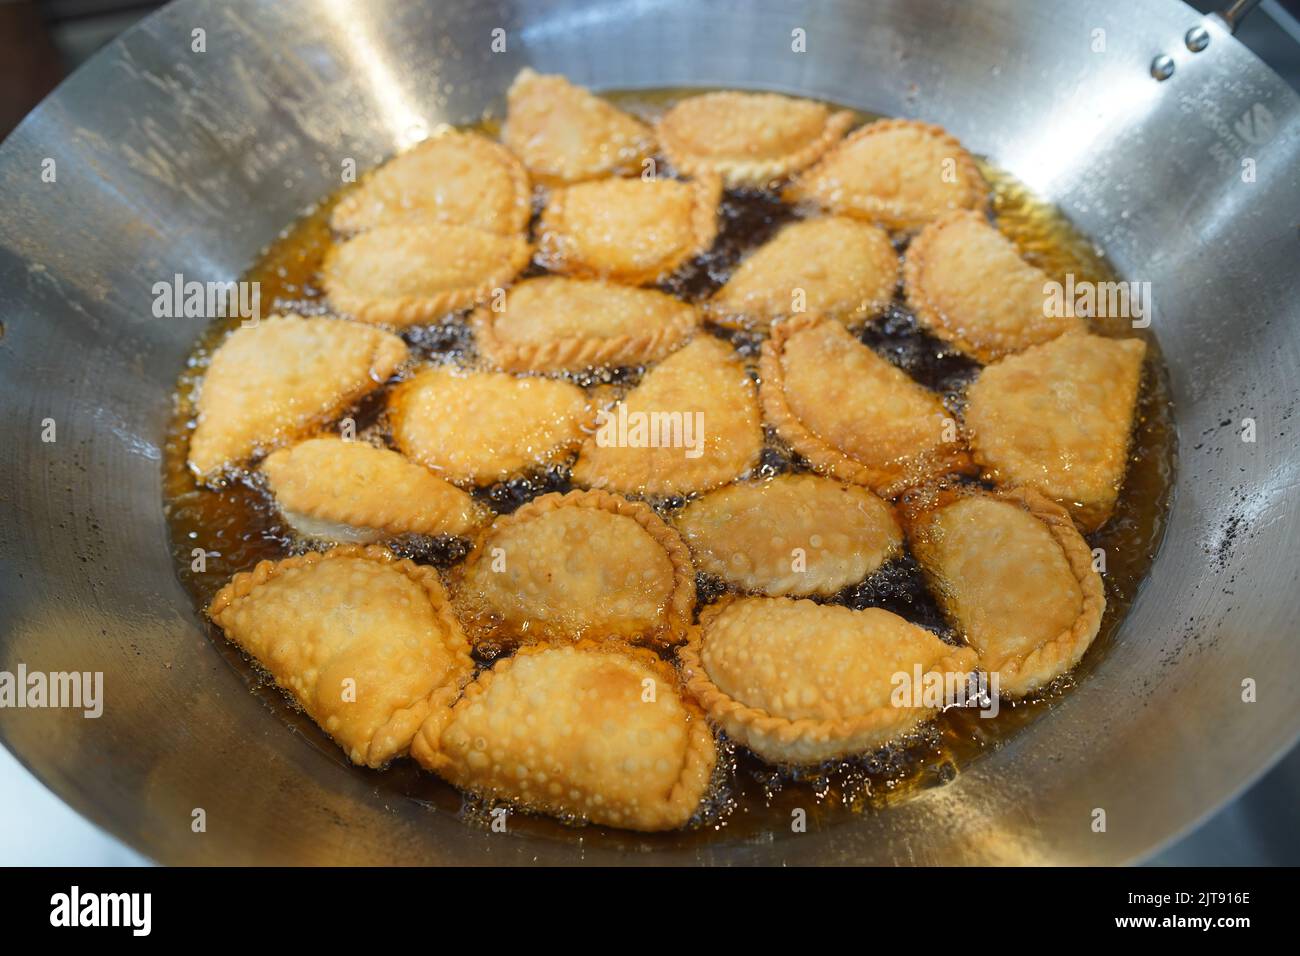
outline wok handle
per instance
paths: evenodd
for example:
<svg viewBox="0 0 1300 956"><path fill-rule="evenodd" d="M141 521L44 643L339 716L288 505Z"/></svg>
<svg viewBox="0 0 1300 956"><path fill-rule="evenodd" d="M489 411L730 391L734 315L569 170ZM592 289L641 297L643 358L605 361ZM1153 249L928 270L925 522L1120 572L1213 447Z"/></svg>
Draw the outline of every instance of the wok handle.
<svg viewBox="0 0 1300 956"><path fill-rule="evenodd" d="M1231 4L1222 11L1210 14L1215 18L1231 33L1235 34L1241 23L1259 4L1262 0L1234 0Z"/></svg>

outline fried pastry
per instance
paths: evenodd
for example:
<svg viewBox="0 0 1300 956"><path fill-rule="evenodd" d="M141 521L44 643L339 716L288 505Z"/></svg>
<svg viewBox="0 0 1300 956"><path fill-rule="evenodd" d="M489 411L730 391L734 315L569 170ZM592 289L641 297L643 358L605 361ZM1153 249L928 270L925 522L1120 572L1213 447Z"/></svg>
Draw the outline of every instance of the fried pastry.
<svg viewBox="0 0 1300 956"><path fill-rule="evenodd" d="M322 280L330 303L336 310L364 322L402 327L435 319L450 312L479 303L514 279L530 260L531 248L523 235L502 235L470 227L441 223L416 223L373 228L329 250L322 267Z"/></svg>
<svg viewBox="0 0 1300 956"><path fill-rule="evenodd" d="M970 469L970 460L956 426L938 398L852 336L841 323L816 316L801 316L776 323L763 349L761 364L761 395L765 417L783 439L818 472L868 487L887 498L924 479Z"/></svg>
<svg viewBox="0 0 1300 956"><path fill-rule="evenodd" d="M502 140L541 182L552 185L577 182L612 175L639 173L641 162L653 152L653 133L645 124L558 74L541 74L525 67L516 77L507 94L508 111Z"/></svg>
<svg viewBox="0 0 1300 956"><path fill-rule="evenodd" d="M1016 698L1036 690L1073 667L1096 636L1106 604L1101 579L1092 566L1092 553L1064 509L1031 491L1017 490L995 495L968 492L941 496L935 507L923 511L910 522L908 541L949 618L979 654L981 670L998 675L998 692Z"/></svg>
<svg viewBox="0 0 1300 956"><path fill-rule="evenodd" d="M974 650L947 645L932 634L879 607L856 611L844 607L778 597L727 598L702 610L699 625L680 654L688 693L700 702L710 720L765 760L782 765L807 765L871 751L909 732L937 711L912 697L897 707L894 692L900 675L963 685L977 658Z"/></svg>
<svg viewBox="0 0 1300 956"><path fill-rule="evenodd" d="M214 476L223 466L237 464L262 451L299 436L325 422L386 381L407 357L407 348L400 338L384 331L344 321L288 315L270 317L234 331L214 352L196 403L197 423L189 444L189 466L203 481Z"/></svg>
<svg viewBox="0 0 1300 956"><path fill-rule="evenodd" d="M763 442L761 419L753 384L732 347L708 335L700 335L651 369L625 399L598 416L596 432L585 440L571 474L576 484L636 495L675 495L705 491L735 479L757 465Z"/></svg>
<svg viewBox="0 0 1300 956"><path fill-rule="evenodd" d="M674 521L687 544L698 568L739 589L773 595L830 595L855 582L860 581L901 550L902 534L889 506L866 489L807 474L789 474L762 482L735 484L712 492L688 505Z"/></svg>
<svg viewBox="0 0 1300 956"><path fill-rule="evenodd" d="M388 411L394 442L403 454L454 482L488 485L531 467L557 461L578 447L592 414L583 390L570 383L537 377L516 377L506 373L465 371L445 365L427 368L394 389L389 397Z"/></svg>
<svg viewBox="0 0 1300 956"><path fill-rule="evenodd" d="M956 139L938 126L910 120L888 119L874 122L856 130L784 191L788 201L813 203L829 211L879 223L893 230L914 230L956 209L983 210L987 204L987 187L975 161Z"/></svg>
<svg viewBox="0 0 1300 956"><path fill-rule="evenodd" d="M919 322L938 336L985 364L1085 326L1074 316L1049 316L1045 286L1050 281L1046 273L1022 260L1014 244L989 224L982 214L959 210L926 227L908 246L904 268L905 295Z"/></svg>
<svg viewBox="0 0 1300 956"><path fill-rule="evenodd" d="M583 277L607 278L634 284L656 282L711 245L717 233L717 211L721 196L721 179L711 174L688 182L666 179L605 179L554 190L540 218L540 260L553 271Z"/></svg>
<svg viewBox="0 0 1300 956"><path fill-rule="evenodd" d="M434 569L398 559L380 546L345 545L324 553L311 552L276 562L262 561L252 572L240 572L213 599L206 613L229 638L254 658L321 728L333 737L354 763L378 768L406 752L419 727L431 716L449 709L473 670L469 648Z"/></svg>
<svg viewBox="0 0 1300 956"><path fill-rule="evenodd" d="M873 316L890 303L898 281L899 260L886 232L872 225L845 217L830 216L795 222L783 228L776 237L748 257L709 301L709 316L723 325L766 325L775 318L804 312L831 316L850 324Z"/></svg>
<svg viewBox="0 0 1300 956"><path fill-rule="evenodd" d="M834 146L853 124L853 113L833 110L821 103L776 94L721 91L690 97L674 105L657 123L657 135L673 167L687 176L720 173L728 186L763 186L773 180L787 177L809 166Z"/></svg>
<svg viewBox="0 0 1300 956"><path fill-rule="evenodd" d="M430 222L467 226L501 234L519 234L526 228L531 212L531 184L522 165L509 150L481 135L451 131L425 141L386 162L341 199L331 213L331 227L339 233L353 233L377 227Z"/></svg>
<svg viewBox="0 0 1300 956"><path fill-rule="evenodd" d="M684 640L695 600L694 573L688 550L675 530L661 520L649 506L598 490L545 495L498 519L475 546L458 576L455 589L457 608L475 644L486 640L518 642L619 638L663 645Z"/></svg>
<svg viewBox="0 0 1300 956"><path fill-rule="evenodd" d="M688 823L707 794L717 757L712 735L697 705L679 693L673 669L648 650L586 644L523 648L513 656L499 661L470 685L452 711L435 713L420 730L410 751L418 762L460 788L513 803L521 808L626 829L649 831L676 829Z"/></svg>
<svg viewBox="0 0 1300 956"><path fill-rule="evenodd" d="M525 280L508 291L500 311L484 305L472 317L480 351L494 366L509 371L551 371L583 369L592 366L635 365L658 360L679 345L700 323L696 308L662 292L621 285L602 280L586 280L547 276Z"/></svg>
<svg viewBox="0 0 1300 956"><path fill-rule="evenodd" d="M260 466L287 522L304 536L336 541L371 542L406 533L467 535L487 518L483 508L465 492L391 450L330 436L314 438L271 453Z"/></svg>
<svg viewBox="0 0 1300 956"><path fill-rule="evenodd" d="M973 454L988 479L1000 485L1028 486L1068 508L1085 534L1104 525L1113 510L1125 473L1146 347L1142 340L1105 338L1084 333L1070 333L988 366L969 388L965 417Z"/></svg>

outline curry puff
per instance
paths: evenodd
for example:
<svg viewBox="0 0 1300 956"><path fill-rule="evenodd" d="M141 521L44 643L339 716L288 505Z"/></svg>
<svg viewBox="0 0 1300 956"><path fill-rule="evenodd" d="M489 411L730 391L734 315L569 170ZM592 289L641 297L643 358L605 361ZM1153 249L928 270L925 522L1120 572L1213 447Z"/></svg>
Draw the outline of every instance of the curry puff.
<svg viewBox="0 0 1300 956"><path fill-rule="evenodd" d="M658 360L683 342L700 323L696 308L665 293L603 281L546 276L526 280L509 289L499 309L485 305L474 312L473 321L479 350L494 366L509 371L545 371L578 370L594 366L630 366Z"/></svg>
<svg viewBox="0 0 1300 956"><path fill-rule="evenodd" d="M998 484L1027 486L1067 507L1082 530L1089 533L1105 523L1114 508L1125 473L1146 347L1140 339L1114 339L1072 332L986 367L969 389L965 418L974 457L988 478Z"/></svg>
<svg viewBox="0 0 1300 956"><path fill-rule="evenodd" d="M674 495L705 491L731 481L752 469L758 462L763 442L761 418L753 383L731 345L702 334L647 372L639 384L620 402L598 414L595 433L584 441L571 475L576 484L636 495Z"/></svg>
<svg viewBox="0 0 1300 956"><path fill-rule="evenodd" d="M327 436L315 438L273 452L260 465L285 520L304 537L336 541L371 542L401 534L466 535L486 519L484 511L469 494L395 452L360 441Z"/></svg>
<svg viewBox="0 0 1300 956"><path fill-rule="evenodd" d="M762 186L775 179L787 177L809 166L834 146L854 123L851 111L833 111L824 104L777 94L722 91L686 98L671 108L657 123L658 138L674 168L689 176L711 173L722 174L727 186Z"/></svg>
<svg viewBox="0 0 1300 956"><path fill-rule="evenodd" d="M681 693L672 667L647 650L584 643L577 645L525 648L481 674L451 711L437 711L420 729L410 751L419 763L461 788L533 811L644 832L679 828L691 821L708 792L717 758L713 737L697 705Z"/></svg>
<svg viewBox="0 0 1300 956"><path fill-rule="evenodd" d="M465 226L442 223L423 223L376 227L332 248L322 266L323 284L332 307L363 322L401 327L434 320L451 312L477 304L508 283L530 262L531 248L523 235L502 235Z"/></svg>
<svg viewBox="0 0 1300 956"><path fill-rule="evenodd" d="M257 453L293 439L332 418L371 391L381 386L407 358L407 346L396 336L381 330L337 320L289 315L272 317L234 331L215 351L199 391L196 426L189 444L188 465L202 479L212 478L223 466L239 464Z"/></svg>
<svg viewBox="0 0 1300 956"><path fill-rule="evenodd" d="M618 638L662 645L684 640L695 600L694 572L689 553L676 531L660 519L650 507L603 491L545 495L498 519L479 540L456 577L455 602L475 644L488 640L519 642Z"/></svg>
<svg viewBox="0 0 1300 956"><path fill-rule="evenodd" d="M607 278L638 285L658 281L710 246L717 234L717 212L721 196L721 179L715 175L706 175L689 182L666 179L605 179L554 190L541 216L538 231L541 263L556 272L583 277Z"/></svg>
<svg viewBox="0 0 1300 956"><path fill-rule="evenodd" d="M504 144L519 157L539 181L552 185L641 172L641 164L653 152L653 133L645 124L559 75L540 74L530 68L522 69L507 92L507 116L503 134Z"/></svg>
<svg viewBox="0 0 1300 956"><path fill-rule="evenodd" d="M899 260L887 234L873 225L844 217L825 217L795 222L783 228L774 239L748 257L709 301L709 317L723 325L767 324L774 318L801 313L830 315L849 324L864 320L883 310L893 297L898 280Z"/></svg>
<svg viewBox="0 0 1300 956"><path fill-rule="evenodd" d="M744 591L758 591L768 595L832 595L848 585L861 580L901 552L902 534L889 505L866 489L807 474L787 474L763 482L732 484L693 501L676 517L675 524L689 546L697 567Z"/></svg>
<svg viewBox="0 0 1300 956"><path fill-rule="evenodd" d="M1023 260L1014 245L980 214L959 210L926 227L908 246L904 271L905 290L908 303L920 323L967 354L986 364L1006 355L1051 340L1067 331L1085 328L1073 315L1052 315L1048 305L1047 274Z"/></svg>
<svg viewBox="0 0 1300 956"><path fill-rule="evenodd" d="M331 228L342 233L353 233L377 227L436 221L504 234L520 234L527 226L531 211L531 185L522 164L508 149L482 136L456 132L448 132L425 141L388 161L338 202L331 214Z"/></svg>
<svg viewBox="0 0 1300 956"><path fill-rule="evenodd" d="M689 693L700 702L709 718L731 737L771 763L798 766L869 752L907 734L937 712L923 697L896 695L900 676L963 685L977 660L973 649L948 645L931 633L880 607L860 610L787 598L742 597L725 599L702 610L699 625L680 654Z"/></svg>
<svg viewBox="0 0 1300 956"><path fill-rule="evenodd" d="M263 561L252 571L239 573L213 598L207 613L229 638L255 659L340 746L354 763L377 768L406 753L413 737L427 719L449 709L474 670L468 645L435 570L398 559L380 546L345 545L324 553L312 552L275 562Z"/></svg>
<svg viewBox="0 0 1300 956"><path fill-rule="evenodd" d="M486 486L532 468L557 462L578 448L591 415L586 393L571 383L538 377L516 377L507 373L466 371L448 366L431 366L398 386L389 396L388 415L394 441L402 453L453 482Z"/></svg>
<svg viewBox="0 0 1300 956"><path fill-rule="evenodd" d="M841 323L816 316L801 316L777 323L763 348L761 393L765 417L783 439L818 472L869 487L888 497L924 479L970 470L970 460L958 428L935 393L930 392L851 335Z"/></svg>
<svg viewBox="0 0 1300 956"><path fill-rule="evenodd" d="M940 127L911 120L888 119L876 121L855 131L787 188L784 195L790 201L809 202L831 212L879 223L893 230L911 231L958 209L983 210L987 204L987 186L973 157L963 148L959 141Z"/></svg>
<svg viewBox="0 0 1300 956"><path fill-rule="evenodd" d="M979 652L981 670L997 676L997 688L1003 694L1017 698L1040 688L1073 667L1097 635L1105 603L1102 581L1092 564L1092 553L1064 509L1026 489L993 495L974 492L942 494L934 506L923 510L910 521L909 541L946 612L967 642Z"/></svg>

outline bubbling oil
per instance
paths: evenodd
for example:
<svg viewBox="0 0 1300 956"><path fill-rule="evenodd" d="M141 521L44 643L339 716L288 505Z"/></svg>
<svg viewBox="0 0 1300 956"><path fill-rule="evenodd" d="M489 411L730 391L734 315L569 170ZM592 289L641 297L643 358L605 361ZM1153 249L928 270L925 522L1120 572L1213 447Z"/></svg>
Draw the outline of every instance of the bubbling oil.
<svg viewBox="0 0 1300 956"><path fill-rule="evenodd" d="M1148 345L1128 470L1112 519L1087 540L1106 554L1106 611L1097 638L1076 669L1027 701L1002 703L997 717L985 718L973 709L950 709L908 736L875 753L798 770L771 766L724 738L710 797L686 830L662 834L637 834L525 814L512 818L511 831L571 842L597 841L612 848L697 847L719 839L729 842L788 831L792 811L802 809L810 829L833 826L863 813L879 812L921 790L944 785L983 754L1002 745L1044 714L1104 657L1154 558L1162 537L1177 453L1167 381L1156 340L1141 331ZM177 383L164 457L164 505L179 576L200 610L234 573L307 549L279 515L256 472L235 473L216 488L199 487L186 465L197 388L213 351L238 320L216 322L200 338ZM1058 281L1115 281L1103 253L1055 210L997 167L981 162L999 228L1030 262ZM320 281L320 265L333 240L328 223L331 209L346 188L306 212L260 255L244 278L260 284L267 313L329 314ZM698 303L722 285L742 258L804 212L786 205L770 190L728 190L720 206L720 232L713 246L661 284L662 290ZM922 330L899 297L859 333L864 343L936 393L957 414L980 366ZM906 553L828 600L853 608L884 607L952 642L957 641L913 558ZM458 815L470 825L488 825L492 802L466 796L409 761L398 761L383 772L353 768L372 777L375 788ZM340 750L210 623L212 642L255 694L330 759L348 764ZM444 361L473 367L478 360L464 315L450 315L440 321L402 331L416 365ZM474 493L498 515L541 495L571 489L567 465L549 465ZM465 557L468 543L451 537L408 537L389 543L395 552L446 569ZM566 376L600 400L614 399L635 385L645 369L619 367ZM383 389L348 411L364 441L388 442ZM651 120L679 98L700 91L666 90L611 95L622 108ZM804 468L770 432L754 477L767 477ZM761 337L751 332L709 328L737 348L755 377ZM700 606L716 599L728 589L703 573L696 578ZM667 519L688 500L681 497L648 502ZM1098 334L1132 335L1125 322L1093 321ZM507 648L487 645L475 653L482 668ZM499 126L489 118L471 128L495 137ZM206 554L202 565L193 561L197 548ZM544 274L535 265L525 275Z"/></svg>

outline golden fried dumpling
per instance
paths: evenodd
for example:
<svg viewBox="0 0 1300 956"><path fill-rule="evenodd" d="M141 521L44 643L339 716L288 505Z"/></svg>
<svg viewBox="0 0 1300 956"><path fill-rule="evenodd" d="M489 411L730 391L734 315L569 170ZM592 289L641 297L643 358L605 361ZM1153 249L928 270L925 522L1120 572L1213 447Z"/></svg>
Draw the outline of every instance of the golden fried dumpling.
<svg viewBox="0 0 1300 956"><path fill-rule="evenodd" d="M673 669L647 650L585 643L578 645L528 647L497 663L471 683L451 713L438 713L422 727L411 747L412 757L459 788L509 802L521 808L630 830L653 831L681 828L692 818L708 791L717 755L711 732L697 706L679 693Z"/></svg>
<svg viewBox="0 0 1300 956"><path fill-rule="evenodd" d="M516 77L507 94L508 111L502 140L541 182L549 184L570 183L607 176L639 173L642 161L653 151L653 133L645 124L558 74L541 74L525 67Z"/></svg>
<svg viewBox="0 0 1300 956"><path fill-rule="evenodd" d="M509 371L544 371L575 370L593 366L635 365L657 360L678 346L700 323L696 308L657 290L636 288L606 281L544 276L523 281L509 290L499 311L486 304L474 313L473 322L480 351L494 366Z"/></svg>
<svg viewBox="0 0 1300 956"><path fill-rule="evenodd" d="M753 383L730 345L708 335L698 335L692 342L649 370L626 398L598 416L595 434L585 440L571 475L576 484L637 495L673 495L705 491L735 479L757 465L763 442L761 419Z"/></svg>
<svg viewBox="0 0 1300 956"><path fill-rule="evenodd" d="M806 168L834 146L854 122L850 111L833 111L822 103L775 94L722 91L685 98L675 105L658 121L657 134L667 156L677 170L691 176L707 173L721 174L728 186L762 186Z"/></svg>
<svg viewBox="0 0 1300 956"><path fill-rule="evenodd" d="M688 505L674 521L689 547L697 567L740 589L774 595L830 595L855 582L860 581L901 550L902 535L889 505L866 489L807 474L789 474L762 482L734 484L710 493Z"/></svg>
<svg viewBox="0 0 1300 956"><path fill-rule="evenodd" d="M314 438L271 453L260 466L287 522L304 536L337 541L368 542L406 533L467 535L486 518L484 511L467 493L393 451L362 442L329 436Z"/></svg>
<svg viewBox="0 0 1300 956"><path fill-rule="evenodd" d="M214 352L197 399L197 422L189 447L189 467L202 479L211 478L222 466L237 464L259 452L292 439L325 422L385 382L407 357L407 348L400 338L384 331L344 321L288 315L270 317L234 331Z"/></svg>
<svg viewBox="0 0 1300 956"><path fill-rule="evenodd" d="M276 562L262 561L253 571L238 573L214 598L206 612L228 637L256 660L317 724L334 738L354 763L376 768L405 753L420 725L437 712L448 711L473 670L468 645L434 569L398 559L380 546L345 545L324 553L311 552Z"/></svg>
<svg viewBox="0 0 1300 956"><path fill-rule="evenodd" d="M885 308L892 298L898 281L899 260L886 232L870 224L844 217L829 216L791 223L744 261L708 303L710 317L724 325L768 324L771 319L803 312L832 316L849 324L867 319Z"/></svg>
<svg viewBox="0 0 1300 956"><path fill-rule="evenodd" d="M889 119L873 122L854 132L785 190L786 200L813 202L828 211L880 223L891 229L908 230L920 227L956 209L983 210L987 203L987 187L975 161L956 139L938 126L910 120Z"/></svg>
<svg viewBox="0 0 1300 956"><path fill-rule="evenodd" d="M350 233L378 227L424 222L437 222L472 227L500 234L519 234L526 228L531 212L531 185L522 164L506 148L480 135L450 131L424 141L387 162L339 200L331 215L331 227L338 232Z"/></svg>
<svg viewBox="0 0 1300 956"><path fill-rule="evenodd" d="M712 244L717 232L717 211L721 196L721 179L714 174L688 182L666 179L606 179L553 190L538 227L541 262L554 271L584 277L602 277L635 284L651 283L667 275Z"/></svg>
<svg viewBox="0 0 1300 956"><path fill-rule="evenodd" d="M920 480L969 469L970 462L958 429L937 396L920 385L851 335L841 323L815 316L800 316L774 324L770 339L764 344L761 365L761 395L766 420L816 471L868 487L887 497Z"/></svg>
<svg viewBox="0 0 1300 956"><path fill-rule="evenodd" d="M459 574L455 591L458 610L475 642L500 639L510 642L619 638L668 645L684 638L695 601L694 571L687 549L677 533L647 506L599 490L540 496L512 513L498 518L476 545Z"/></svg>
<svg viewBox="0 0 1300 956"><path fill-rule="evenodd" d="M985 476L997 484L1027 486L1067 507L1086 533L1103 526L1113 510L1125 473L1146 347L1140 339L1112 339L1081 333L1070 333L988 366L969 388L965 419L975 460L984 467Z"/></svg>
<svg viewBox="0 0 1300 956"><path fill-rule="evenodd" d="M1017 698L1045 685L1074 666L1095 637L1106 604L1101 579L1092 566L1092 553L1064 510L1031 491L1019 490L996 496L974 492L941 498L938 506L919 515L909 524L910 545L946 612L967 642L979 652L981 670L997 676L998 692Z"/></svg>
<svg viewBox="0 0 1300 956"><path fill-rule="evenodd" d="M333 309L364 322L402 327L432 320L487 299L496 289L505 287L528 264L532 249L522 235L502 235L474 228L444 223L415 223L374 228L331 248L322 266L323 284Z"/></svg>
<svg viewBox="0 0 1300 956"><path fill-rule="evenodd" d="M805 765L872 751L910 731L937 712L920 697L897 698L898 674L912 682L918 670L923 679L963 686L976 661L975 651L946 644L927 631L880 607L860 610L780 597L727 598L702 610L699 625L680 654L689 693L700 702L709 718L730 736L772 764Z"/></svg>
<svg viewBox="0 0 1300 956"><path fill-rule="evenodd" d="M592 415L584 392L572 383L537 377L516 377L507 373L466 371L446 366L432 366L392 390L388 406L393 438L400 451L408 458L430 468L454 482L488 485L532 467L557 461L578 447Z"/></svg>
<svg viewBox="0 0 1300 956"><path fill-rule="evenodd" d="M1083 325L1076 317L1048 315L1046 285L1050 279L1043 271L1022 260L1014 244L992 227L981 213L957 211L926 227L908 246L904 270L906 300L920 322L938 336L985 364L1009 354L1050 340L1070 330L1083 330Z"/></svg>

